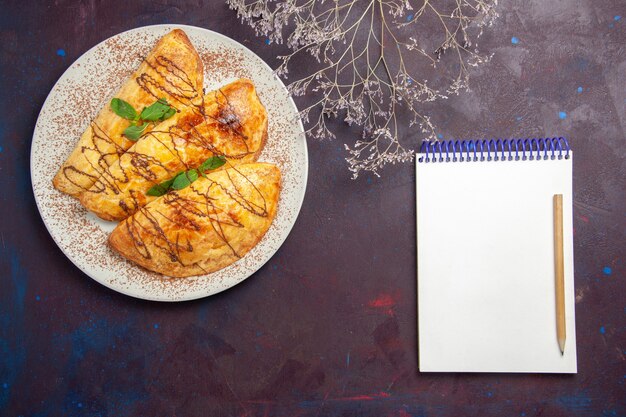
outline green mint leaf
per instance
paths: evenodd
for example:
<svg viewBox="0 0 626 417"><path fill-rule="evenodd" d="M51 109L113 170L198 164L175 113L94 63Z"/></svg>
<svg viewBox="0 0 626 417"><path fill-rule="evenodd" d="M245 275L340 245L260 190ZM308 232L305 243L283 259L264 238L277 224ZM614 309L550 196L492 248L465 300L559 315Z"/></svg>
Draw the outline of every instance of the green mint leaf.
<svg viewBox="0 0 626 417"><path fill-rule="evenodd" d="M167 103L166 99L160 99L148 107L147 107L142 111L140 115L140 119L147 121L155 121L162 120L165 114L172 109Z"/></svg>
<svg viewBox="0 0 626 417"><path fill-rule="evenodd" d="M172 107L170 107L169 110L166 111L161 119L161 120L165 120L173 116L176 112L176 110Z"/></svg>
<svg viewBox="0 0 626 417"><path fill-rule="evenodd" d="M171 186L174 181L175 177L170 179L159 184L155 185L149 189L146 193L147 195L156 197L161 196L167 193L169 190Z"/></svg>
<svg viewBox="0 0 626 417"><path fill-rule="evenodd" d="M146 193L147 194L145 195L158 197L163 195L167 193L169 187L167 188L163 186L163 183L154 186L149 189Z"/></svg>
<svg viewBox="0 0 626 417"><path fill-rule="evenodd" d="M221 156L215 156L211 157L206 160L200 165L198 169L203 173L208 170L213 170L220 167L225 164L226 160L223 156L219 155Z"/></svg>
<svg viewBox="0 0 626 417"><path fill-rule="evenodd" d="M149 123L148 124L147 122L140 126L132 125L127 128L123 131L123 134L129 139L133 141L136 141L141 135L145 130L148 127Z"/></svg>
<svg viewBox="0 0 626 417"><path fill-rule="evenodd" d="M175 178L173 184L172 182L171 188L175 190L180 190L185 188L198 179L199 174L198 174L197 170L193 169L186 172L180 174Z"/></svg>
<svg viewBox="0 0 626 417"><path fill-rule="evenodd" d="M183 189L187 187L201 176L206 178L204 171L215 169L225 164L226 160L223 156L212 156L205 161L198 168L176 174L173 178L151 187L146 193L148 195L157 197L166 194L170 189L179 190Z"/></svg>
<svg viewBox="0 0 626 417"><path fill-rule="evenodd" d="M147 195L156 197L161 196L165 194L170 190L173 183L176 177L185 171L179 172L170 179L163 182L159 184L155 185L146 192Z"/></svg>
<svg viewBox="0 0 626 417"><path fill-rule="evenodd" d="M110 103L110 106L113 112L119 116L129 120L133 120L137 117L137 113L131 104L121 99L117 98L113 98Z"/></svg>

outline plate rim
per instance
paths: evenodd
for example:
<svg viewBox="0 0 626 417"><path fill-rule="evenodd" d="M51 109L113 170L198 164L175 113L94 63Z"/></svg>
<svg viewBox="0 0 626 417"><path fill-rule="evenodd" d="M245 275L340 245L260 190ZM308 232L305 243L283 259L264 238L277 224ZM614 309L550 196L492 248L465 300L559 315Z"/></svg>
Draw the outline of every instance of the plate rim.
<svg viewBox="0 0 626 417"><path fill-rule="evenodd" d="M39 215L48 233L58 248L63 254L77 268L90 279L111 290L136 299L169 303L183 302L201 299L215 295L239 285L257 272L278 252L290 234L299 217L308 184L309 165L308 146L305 129L301 117L297 117L297 123L302 137L304 162L301 191L298 193L297 204L294 208L294 220L290 223L275 250L267 259L258 263L252 271L235 283L213 292L176 298L163 298L140 295L121 287L116 287L107 281L96 278L77 263L69 253L64 250L52 232L42 210L36 191L33 177L34 161L33 155L35 138L38 132L41 114L50 100L52 93L60 82L78 61L108 40L130 32L140 32L147 29L190 29L195 31L199 30L230 42L234 42L241 48L257 57L272 74L274 78L289 94L288 103L299 116L299 111L292 96L289 92L282 79L276 75L274 70L256 53L238 41L213 30L197 26L181 24L156 24L136 27L117 33L102 40L83 53L70 64L52 86L38 113L30 143L29 164L29 172L31 187Z"/></svg>

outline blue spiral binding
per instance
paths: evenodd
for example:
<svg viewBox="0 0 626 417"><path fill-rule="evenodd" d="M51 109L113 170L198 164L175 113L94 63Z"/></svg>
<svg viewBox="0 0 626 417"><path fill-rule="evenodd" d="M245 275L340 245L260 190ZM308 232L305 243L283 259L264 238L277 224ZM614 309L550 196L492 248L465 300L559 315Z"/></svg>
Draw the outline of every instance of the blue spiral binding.
<svg viewBox="0 0 626 417"><path fill-rule="evenodd" d="M570 147L568 141L562 137L549 138L517 139L465 140L431 141L427 140L423 141L420 147L418 162L423 163L431 162L484 161L540 160L569 159L570 155Z"/></svg>

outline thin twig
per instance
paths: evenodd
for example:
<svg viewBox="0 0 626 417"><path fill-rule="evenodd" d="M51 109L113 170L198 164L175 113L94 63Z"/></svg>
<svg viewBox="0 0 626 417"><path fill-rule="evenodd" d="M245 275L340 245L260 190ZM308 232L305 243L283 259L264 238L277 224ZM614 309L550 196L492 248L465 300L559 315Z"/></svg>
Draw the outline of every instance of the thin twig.
<svg viewBox="0 0 626 417"><path fill-rule="evenodd" d="M475 41L497 16L496 10L497 0L318 0L226 0L232 9L260 35L268 37L271 42L286 43L291 52L278 58L282 61L276 72L286 78L292 59L302 54L311 54L321 66L287 86L293 95L317 94L319 98L300 112L310 134L319 138L335 138L325 123L331 117L339 117L350 124L363 126L363 136L354 142L345 144L348 166L355 179L363 170L377 174L386 164L413 160L413 143L400 143L402 126L418 126L422 139L436 139L436 131L428 116L424 114L424 103L446 98L468 88L470 68L487 61L489 56L479 55ZM442 65L440 58L448 54L453 62L446 61L443 68L436 73L444 85L435 87L427 80L428 74L421 68ZM433 50L425 50L433 38L432 27L440 34L440 40ZM455 74L449 74L451 68L457 67ZM313 112L319 112L314 119L310 120ZM289 34L283 40L283 32Z"/></svg>

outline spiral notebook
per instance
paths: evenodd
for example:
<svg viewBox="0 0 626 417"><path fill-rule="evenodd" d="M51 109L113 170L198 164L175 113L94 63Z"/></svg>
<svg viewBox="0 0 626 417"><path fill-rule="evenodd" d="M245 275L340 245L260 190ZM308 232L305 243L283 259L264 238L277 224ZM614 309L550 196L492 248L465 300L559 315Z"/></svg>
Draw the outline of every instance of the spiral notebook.
<svg viewBox="0 0 626 417"><path fill-rule="evenodd" d="M577 372L574 303L572 201L572 153L565 138L546 139L454 141L424 142L416 160L417 206L418 356L420 372L504 372L573 373ZM564 265L566 338L564 354L560 351L557 339L556 320L553 198L555 194L563 194Z"/></svg>

